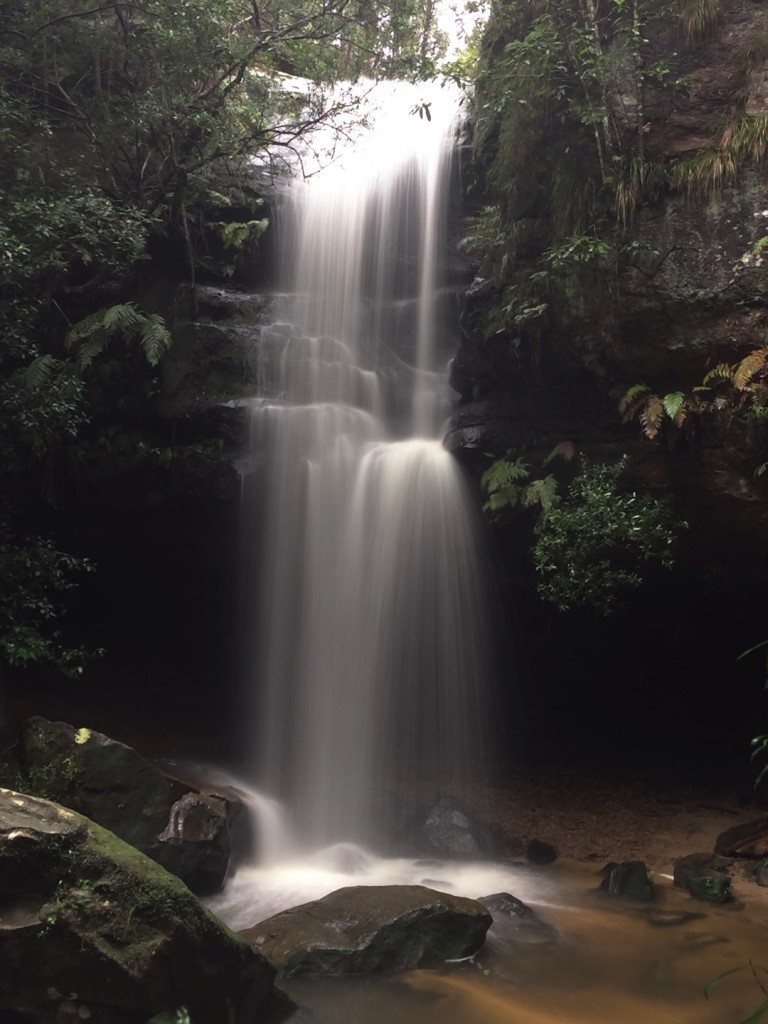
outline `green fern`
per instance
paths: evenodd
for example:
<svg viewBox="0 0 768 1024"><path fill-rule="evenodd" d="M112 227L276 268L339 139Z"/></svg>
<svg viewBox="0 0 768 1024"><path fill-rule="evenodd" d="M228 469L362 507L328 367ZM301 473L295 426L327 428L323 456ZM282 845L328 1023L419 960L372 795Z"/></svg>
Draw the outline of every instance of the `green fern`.
<svg viewBox="0 0 768 1024"><path fill-rule="evenodd" d="M732 367L724 363L720 363L707 372L702 382L703 387L707 387L715 380L724 380L731 381L733 373Z"/></svg>
<svg viewBox="0 0 768 1024"><path fill-rule="evenodd" d="M51 355L44 355L36 358L26 367L23 372L25 386L31 389L41 388L48 384L56 374L65 364Z"/></svg>
<svg viewBox="0 0 768 1024"><path fill-rule="evenodd" d="M560 503L560 497L558 493L558 485L554 476L550 474L546 477L533 480L523 491L519 503L524 507L531 508L537 506L541 508L542 513L546 514Z"/></svg>
<svg viewBox="0 0 768 1024"><path fill-rule="evenodd" d="M157 314L146 314L139 310L133 301L98 311L75 324L68 332L65 343L68 350L74 352L77 368L82 373L91 365L94 359L102 353L113 338L121 339L127 343L138 342L149 364L155 367L172 343L172 338L162 317Z"/></svg>
<svg viewBox="0 0 768 1024"><path fill-rule="evenodd" d="M494 514L513 508L519 503L523 489L522 485L530 476L530 466L519 457L512 461L509 457L512 453L508 453L507 457L495 460L492 464L483 474L480 481L481 487L488 499L483 506L484 511Z"/></svg>
<svg viewBox="0 0 768 1024"><path fill-rule="evenodd" d="M249 241L255 241L262 236L269 226L269 218L258 219L245 222L210 222L209 226L216 230L224 245L235 250L239 250Z"/></svg>
<svg viewBox="0 0 768 1024"><path fill-rule="evenodd" d="M682 392L679 391L665 395L662 401L664 410L671 420L675 420L683 408L685 399Z"/></svg>

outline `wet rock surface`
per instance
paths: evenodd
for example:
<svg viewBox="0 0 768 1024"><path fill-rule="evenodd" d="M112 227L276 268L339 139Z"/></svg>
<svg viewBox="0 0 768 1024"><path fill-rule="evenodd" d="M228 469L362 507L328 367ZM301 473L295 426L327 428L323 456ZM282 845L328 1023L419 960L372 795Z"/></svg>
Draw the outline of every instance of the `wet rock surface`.
<svg viewBox="0 0 768 1024"><path fill-rule="evenodd" d="M286 977L305 975L377 973L437 965L474 954L482 945L491 922L491 914L476 901L435 891L422 886L396 886L357 886L342 888L325 897L280 913L240 934L257 949Z"/></svg>
<svg viewBox="0 0 768 1024"><path fill-rule="evenodd" d="M673 877L674 886L687 890L695 899L710 902L724 903L732 900L732 882L727 863L721 857L708 853L694 853L681 858L675 863Z"/></svg>
<svg viewBox="0 0 768 1024"><path fill-rule="evenodd" d="M553 943L557 938L557 932L552 926L543 921L536 911L518 898L507 892L501 892L478 898L478 902L487 909L493 918L493 935L506 941L512 940L525 945L537 945Z"/></svg>
<svg viewBox="0 0 768 1024"><path fill-rule="evenodd" d="M655 893L655 888L648 875L647 867L643 861L628 861L608 866L606 875L599 887L601 891L611 896L624 896L633 899L651 900Z"/></svg>
<svg viewBox="0 0 768 1024"><path fill-rule="evenodd" d="M186 1007L196 1024L253 1024L272 997L274 970L262 957L215 919L180 881L144 855L83 816L50 801L0 789L0 1020L30 1020L38 1024L58 1024L65 1019L91 1020L96 1024L143 1024L154 1015Z"/></svg>
<svg viewBox="0 0 768 1024"><path fill-rule="evenodd" d="M243 808L233 797L195 791L180 781L166 776L130 747L92 730L36 717L25 721L18 751L27 788L78 811L138 849L182 879L198 894L213 893L221 886L230 863L230 831Z"/></svg>
<svg viewBox="0 0 768 1024"><path fill-rule="evenodd" d="M739 825L725 831L718 836L715 846L715 853L728 857L761 858L768 856L768 816Z"/></svg>
<svg viewBox="0 0 768 1024"><path fill-rule="evenodd" d="M503 852L500 838L490 829L478 820L451 795L441 795L427 808L414 812L404 831L404 839L418 851L426 855L438 855L451 858L481 858L498 856Z"/></svg>

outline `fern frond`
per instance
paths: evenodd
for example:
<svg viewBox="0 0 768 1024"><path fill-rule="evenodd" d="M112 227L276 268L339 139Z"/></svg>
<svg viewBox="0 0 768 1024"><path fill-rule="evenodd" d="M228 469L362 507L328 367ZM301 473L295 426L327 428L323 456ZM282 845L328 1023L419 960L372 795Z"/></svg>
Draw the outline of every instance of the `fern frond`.
<svg viewBox="0 0 768 1024"><path fill-rule="evenodd" d="M498 512L513 508L517 505L521 492L521 487L514 485L509 485L489 493L488 499L483 506L483 511Z"/></svg>
<svg viewBox="0 0 768 1024"><path fill-rule="evenodd" d="M625 419L631 419L634 415L640 403L638 400L642 398L650 392L650 388L644 384L638 384L629 388L619 402L619 410Z"/></svg>
<svg viewBox="0 0 768 1024"><path fill-rule="evenodd" d="M148 362L152 366L156 366L172 343L172 337L166 326L163 318L157 314L151 314L145 318L141 327L140 342Z"/></svg>
<svg viewBox="0 0 768 1024"><path fill-rule="evenodd" d="M120 338L126 342L138 340L150 365L155 366L171 344L171 336L162 317L157 314L146 315L132 302L112 306L92 314L75 324L66 335L65 345L68 350L76 350L76 363L81 372L87 369L93 361L106 347L112 338Z"/></svg>
<svg viewBox="0 0 768 1024"><path fill-rule="evenodd" d="M664 410L671 420L676 420L680 411L684 408L685 397L683 392L678 391L673 393L667 394L662 400Z"/></svg>
<svg viewBox="0 0 768 1024"><path fill-rule="evenodd" d="M652 396L640 414L640 419L645 435L652 440L658 435L665 412L663 400L657 396Z"/></svg>
<svg viewBox="0 0 768 1024"><path fill-rule="evenodd" d="M534 480L523 490L520 500L521 506L526 507L540 506L544 514L561 502L558 493L558 485L554 476L550 474L546 477Z"/></svg>
<svg viewBox="0 0 768 1024"><path fill-rule="evenodd" d="M41 388L47 384L64 364L52 355L43 355L34 359L23 371L24 384L31 389Z"/></svg>
<svg viewBox="0 0 768 1024"><path fill-rule="evenodd" d="M703 385L707 386L711 380L722 379L732 381L733 371L731 366L725 363L719 363L708 372L703 379Z"/></svg>
<svg viewBox="0 0 768 1024"><path fill-rule="evenodd" d="M768 347L762 347L755 350L749 354L737 364L733 371L732 378L733 386L738 390L744 389L759 371L764 368L768 359Z"/></svg>
<svg viewBox="0 0 768 1024"><path fill-rule="evenodd" d="M105 349L109 339L106 333L103 329L97 329L88 337L82 341L77 351L76 360L78 371L82 372L88 368L96 357Z"/></svg>
<svg viewBox="0 0 768 1024"><path fill-rule="evenodd" d="M130 302L109 307L103 311L102 327L109 337L120 334L131 336L140 328L145 318L137 309L135 303Z"/></svg>
<svg viewBox="0 0 768 1024"><path fill-rule="evenodd" d="M543 460L543 465L548 465L554 458L559 457L563 458L567 462L573 461L577 453L577 447L575 443L571 441L564 441L557 444L547 456Z"/></svg>

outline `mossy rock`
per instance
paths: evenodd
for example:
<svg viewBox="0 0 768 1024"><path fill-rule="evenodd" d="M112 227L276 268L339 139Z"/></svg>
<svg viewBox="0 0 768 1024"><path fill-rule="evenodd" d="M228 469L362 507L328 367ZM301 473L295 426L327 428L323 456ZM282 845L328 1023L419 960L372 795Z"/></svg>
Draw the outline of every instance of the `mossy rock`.
<svg viewBox="0 0 768 1024"><path fill-rule="evenodd" d="M705 853L694 853L679 859L674 866L673 882L676 887L686 889L691 896L702 901L723 903L732 901L731 877L727 864L723 859L713 854Z"/></svg>
<svg viewBox="0 0 768 1024"><path fill-rule="evenodd" d="M264 959L208 912L182 882L131 846L79 814L47 800L0 789L0 1017L12 1011L27 1015L38 1024L59 1024L65 1003L80 1017L101 1024L145 1024L151 1016L185 1007L195 1024L254 1024L271 996L275 971Z"/></svg>
<svg viewBox="0 0 768 1024"><path fill-rule="evenodd" d="M230 854L230 830L243 806L219 795L190 792L190 786L159 771L134 749L96 731L34 716L24 723L19 748L21 774L15 788L54 801L79 812L120 837L184 880L198 894L207 895L220 889L228 869Z"/></svg>

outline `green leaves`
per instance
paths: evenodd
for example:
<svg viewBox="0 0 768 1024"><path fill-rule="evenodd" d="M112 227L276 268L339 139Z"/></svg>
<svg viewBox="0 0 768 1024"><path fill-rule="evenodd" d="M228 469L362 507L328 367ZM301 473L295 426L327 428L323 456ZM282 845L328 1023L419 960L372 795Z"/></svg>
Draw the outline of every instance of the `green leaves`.
<svg viewBox="0 0 768 1024"><path fill-rule="evenodd" d="M130 302L106 308L88 316L71 328L67 335L65 343L68 350L74 352L78 369L82 374L113 338L128 342L138 341L150 366L156 366L171 344L172 338L162 317L156 314L145 314L138 309L135 303Z"/></svg>
<svg viewBox="0 0 768 1024"><path fill-rule="evenodd" d="M667 507L653 497L619 489L619 477L628 463L625 457L616 463L588 465L585 461L561 502L544 510L537 523L533 560L538 579L537 589L540 596L565 612L578 607L591 607L604 616L616 610L624 593L640 586L642 579L641 567L648 562L656 562L668 569L673 563L672 551L675 531L685 524L674 521Z"/></svg>
<svg viewBox="0 0 768 1024"><path fill-rule="evenodd" d="M507 453L507 457L495 460L490 467L486 470L481 479L481 487L488 499L483 505L483 509L494 516L513 508L517 505L523 492L522 483L528 479L530 474L530 466L520 458L516 458L513 462L509 457L512 453Z"/></svg>

